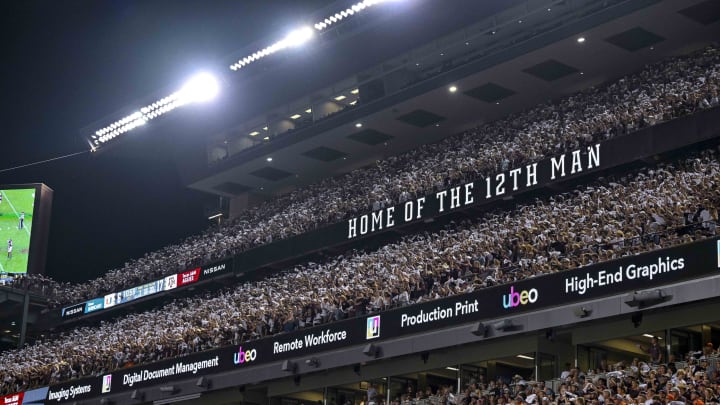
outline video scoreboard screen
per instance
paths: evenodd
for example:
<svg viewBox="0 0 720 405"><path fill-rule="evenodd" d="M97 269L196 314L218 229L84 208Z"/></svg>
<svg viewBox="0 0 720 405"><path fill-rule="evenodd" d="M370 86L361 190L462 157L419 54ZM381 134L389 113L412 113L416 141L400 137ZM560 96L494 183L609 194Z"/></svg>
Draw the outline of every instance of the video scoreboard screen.
<svg viewBox="0 0 720 405"><path fill-rule="evenodd" d="M0 284L10 284L16 277L31 273L44 273L45 259L52 194L52 190L42 184L28 184L24 185L16 185L0 186Z"/></svg>

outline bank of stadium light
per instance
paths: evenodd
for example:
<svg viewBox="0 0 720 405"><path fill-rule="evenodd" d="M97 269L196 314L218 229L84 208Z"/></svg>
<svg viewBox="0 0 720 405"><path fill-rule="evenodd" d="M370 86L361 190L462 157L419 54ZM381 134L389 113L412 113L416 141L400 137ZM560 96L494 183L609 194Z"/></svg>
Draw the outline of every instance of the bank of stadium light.
<svg viewBox="0 0 720 405"><path fill-rule="evenodd" d="M290 32L286 37L275 43L240 59L230 66L230 70L237 71L250 64L267 56L288 48L296 47L304 44L313 38L315 31L320 32L327 29L331 26L338 23L375 5L392 2L405 1L403 0L363 0L316 23L312 27L306 26Z"/></svg>
<svg viewBox="0 0 720 405"><path fill-rule="evenodd" d="M289 33L282 39L267 47L253 53L239 60L230 66L231 70L236 71L246 66L251 63L282 50L300 46L306 43L312 39L314 35L313 29L309 26L305 26L292 31Z"/></svg>
<svg viewBox="0 0 720 405"><path fill-rule="evenodd" d="M155 119L179 107L189 104L206 102L216 97L220 89L219 83L216 78L208 73L201 73L192 77L183 85L181 89L163 98L143 107L129 115L120 119L97 131L91 136L90 145L93 151L102 145L138 127L142 126Z"/></svg>
<svg viewBox="0 0 720 405"><path fill-rule="evenodd" d="M363 0L341 11L334 14L315 24L314 27L317 31L322 31L328 28L332 25L340 22L343 20L363 11L368 8L378 4L390 2L399 0Z"/></svg>

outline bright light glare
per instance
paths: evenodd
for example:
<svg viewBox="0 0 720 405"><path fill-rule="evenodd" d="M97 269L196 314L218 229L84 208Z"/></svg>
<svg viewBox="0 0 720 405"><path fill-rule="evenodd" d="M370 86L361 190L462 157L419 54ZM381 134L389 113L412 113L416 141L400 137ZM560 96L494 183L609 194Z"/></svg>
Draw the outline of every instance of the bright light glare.
<svg viewBox="0 0 720 405"><path fill-rule="evenodd" d="M216 78L208 73L201 73L195 76L194 76L184 85L180 91L181 98L188 102L206 102L215 98L219 92L219 84Z"/></svg>
<svg viewBox="0 0 720 405"><path fill-rule="evenodd" d="M348 18L372 6L390 2L403 1L401 0L362 0L345 9L327 17L311 26L306 26L295 30L291 32L285 37L275 43L242 58L230 65L230 70L237 71L251 63L289 47L296 47L304 44L313 38L315 31L321 32L334 24L340 23L344 19Z"/></svg>
<svg viewBox="0 0 720 405"><path fill-rule="evenodd" d="M580 43L586 42L585 41L585 37L579 37L578 39L577 37L577 42Z"/></svg>
<svg viewBox="0 0 720 405"><path fill-rule="evenodd" d="M457 91L457 87L455 86L451 86L450 85L449 90L451 93L455 93Z"/></svg>
<svg viewBox="0 0 720 405"><path fill-rule="evenodd" d="M314 24L315 30L321 31L334 24L338 23L344 19L362 11L369 7L379 4L399 0L363 0L345 9L327 17L324 20Z"/></svg>
<svg viewBox="0 0 720 405"><path fill-rule="evenodd" d="M141 108L137 111L112 123L107 126L96 131L91 137L92 139L91 144L97 146L104 144L123 134L132 130L137 127L145 125L148 121L153 120L179 107L192 103L208 101L216 97L220 89L219 83L215 77L207 73L201 73L191 78L180 90Z"/></svg>
<svg viewBox="0 0 720 405"><path fill-rule="evenodd" d="M284 42L285 46L294 47L300 46L309 41L313 37L314 33L311 27L306 26L299 29L293 31L288 34L282 42Z"/></svg>
<svg viewBox="0 0 720 405"><path fill-rule="evenodd" d="M291 47L297 47L304 44L313 38L314 32L312 28L308 26L305 26L290 32L289 34L279 41L265 48L243 58L239 60L229 67L231 70L236 71L251 63L281 50Z"/></svg>

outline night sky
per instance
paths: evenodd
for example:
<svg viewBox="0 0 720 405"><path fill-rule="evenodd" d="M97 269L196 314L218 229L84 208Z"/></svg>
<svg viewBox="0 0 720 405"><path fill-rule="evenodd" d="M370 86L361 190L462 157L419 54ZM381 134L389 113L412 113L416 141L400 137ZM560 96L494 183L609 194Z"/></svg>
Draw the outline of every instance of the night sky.
<svg viewBox="0 0 720 405"><path fill-rule="evenodd" d="M81 130L113 121L103 118L123 110L139 106L138 102L153 94L178 87L188 77L200 70L225 68L231 55L249 44L297 24L300 17L332 2L327 0L121 0L23 1L4 3L0 19L3 40L0 76L2 95L0 114L0 170L88 149ZM187 189L178 176L172 147L177 144L172 126L152 125L131 140L100 154L86 154L37 166L0 173L0 184L43 182L55 191L48 252L47 274L58 280L79 281L94 277L129 260L198 232L209 224L202 207L208 196ZM193 117L210 121L218 111L207 105L202 112L193 112ZM182 115L185 111L179 110L170 115Z"/></svg>

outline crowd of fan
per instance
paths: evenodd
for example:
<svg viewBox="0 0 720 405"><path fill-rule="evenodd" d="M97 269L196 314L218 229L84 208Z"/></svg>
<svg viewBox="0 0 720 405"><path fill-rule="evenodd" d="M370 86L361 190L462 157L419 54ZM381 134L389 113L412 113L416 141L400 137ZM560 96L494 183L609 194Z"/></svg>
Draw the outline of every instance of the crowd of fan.
<svg viewBox="0 0 720 405"><path fill-rule="evenodd" d="M549 381L534 381L533 374L526 380L522 375L500 376L486 380L484 375L477 373L467 376L460 392L456 392L455 384L446 384L435 387L429 386L415 390L414 385L408 384L403 393L394 394L390 405L562 405L688 405L720 404L720 387L718 383L718 360L720 353L708 342L701 351L690 351L682 361L654 359L652 355L645 362L638 358L609 365L604 359L600 361L598 367L584 372L568 365L559 378ZM377 395L374 387L368 390L368 405L386 405L384 395ZM661 355L665 348L659 347Z"/></svg>
<svg viewBox="0 0 720 405"><path fill-rule="evenodd" d="M0 394L83 376L101 375L115 369L243 342L296 329L475 290L713 236L716 232L720 164L715 150L706 150L691 158L642 170L616 179L601 179L595 184L519 207L512 211L491 213L475 221L452 224L446 230L410 236L371 252L352 252L321 263L308 263L263 280L242 284L216 293L176 300L164 307L102 323L96 327L81 327L16 350L0 353Z"/></svg>
<svg viewBox="0 0 720 405"><path fill-rule="evenodd" d="M549 156L575 149L581 145L619 135L718 105L718 90L720 86L720 50L716 47L709 47L693 54L664 61L602 87L589 89L554 103L544 104L525 112L479 126L475 129L382 161L373 166L354 171L339 177L326 179L279 197L250 209L220 228L212 228L201 234L128 262L122 267L108 271L104 276L81 284L58 283L49 280L25 281L42 287L57 304L70 304L93 298L232 255L256 246L303 233L357 214L380 208L472 179L479 178Z"/></svg>
<svg viewBox="0 0 720 405"><path fill-rule="evenodd" d="M436 396L441 404L470 405L501 404L554 405L558 404L593 405L609 404L616 405L700 405L720 403L720 387L718 383L718 352L710 342L701 351L691 352L680 362L671 358L667 361L642 361L638 358L609 365L603 360L598 368L582 372L577 368L567 368L559 379L546 382L525 381L519 374L511 379L500 378L486 383L481 376L468 384L459 395L452 395L452 388L446 388L450 393ZM421 405L424 401L410 398L406 395L399 401L406 405Z"/></svg>

